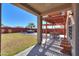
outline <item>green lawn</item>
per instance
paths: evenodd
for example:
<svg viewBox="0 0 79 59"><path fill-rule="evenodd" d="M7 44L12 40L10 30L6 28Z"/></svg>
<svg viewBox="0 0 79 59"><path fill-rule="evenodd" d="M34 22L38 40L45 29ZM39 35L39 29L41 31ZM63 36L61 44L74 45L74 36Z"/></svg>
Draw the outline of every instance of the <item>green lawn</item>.
<svg viewBox="0 0 79 59"><path fill-rule="evenodd" d="M9 56L14 55L20 52L33 45L36 44L37 38L34 36L24 34L18 33L9 33L7 34L1 34L1 55L5 56Z"/></svg>

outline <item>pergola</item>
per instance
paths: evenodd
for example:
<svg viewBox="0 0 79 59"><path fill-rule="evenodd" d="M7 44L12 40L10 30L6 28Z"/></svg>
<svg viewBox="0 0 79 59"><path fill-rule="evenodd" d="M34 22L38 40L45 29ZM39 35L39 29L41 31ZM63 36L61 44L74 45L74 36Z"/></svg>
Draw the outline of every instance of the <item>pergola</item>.
<svg viewBox="0 0 79 59"><path fill-rule="evenodd" d="M67 12L61 13L63 12L57 12L55 15L49 14L45 17L44 16L42 20L46 21L46 24L42 24L42 26L46 26L46 28L44 32L46 33L46 38L47 36L48 31L46 30L48 30L47 26L54 26L59 25L59 26L63 25L65 27L63 29L57 28L58 29L52 28L53 29L49 31L52 32L55 34L55 33L61 35L59 34L63 34L64 35L64 39L65 39L66 33L66 24ZM50 24L47 24L48 21Z"/></svg>
<svg viewBox="0 0 79 59"><path fill-rule="evenodd" d="M38 38L37 36L38 44L41 44L42 38L42 20L44 20L48 22L52 23L52 25L58 25L56 24L60 25L58 24L64 25L64 29L66 32L67 33L64 32L64 35L68 33L67 31L69 30L66 31L67 27L65 27L65 25L68 26L67 22L65 22L69 20L66 19L66 15L60 15L58 14L62 11L65 11L72 10L74 19L74 23L76 24L73 25L72 36L72 42L73 40L72 44L73 42L72 48L73 46L72 55L79 55L79 50L78 52L79 48L78 45L79 47L79 32L78 34L79 30L79 19L78 21L79 17L79 4L67 3L16 3L18 4L14 3L12 4L21 8L30 12L38 17L38 25L37 34ZM48 17L43 18L43 16L46 16L44 15L48 15ZM51 24L48 24L45 26L49 25Z"/></svg>
<svg viewBox="0 0 79 59"><path fill-rule="evenodd" d="M52 25L53 26L58 25L62 26L63 24L64 28L63 31L64 29L64 35L66 31L65 32L66 20L67 16L67 12L63 14L60 13L62 12L58 13L55 15L50 14L46 17L43 18L43 20L50 23L51 24L43 24L44 27L45 25L47 30L47 26L51 26ZM62 32L59 30L58 28L59 32ZM52 30L54 31L53 28ZM56 30L56 29L55 28L55 30Z"/></svg>

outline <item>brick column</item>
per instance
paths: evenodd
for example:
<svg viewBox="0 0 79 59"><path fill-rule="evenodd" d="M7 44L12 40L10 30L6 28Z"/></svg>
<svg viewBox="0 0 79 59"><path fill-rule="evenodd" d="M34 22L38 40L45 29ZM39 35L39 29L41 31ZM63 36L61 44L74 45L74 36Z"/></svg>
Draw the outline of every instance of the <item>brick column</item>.
<svg viewBox="0 0 79 59"><path fill-rule="evenodd" d="M37 21L38 25L37 32L37 38L38 44L41 44L42 42L42 16L39 15Z"/></svg>

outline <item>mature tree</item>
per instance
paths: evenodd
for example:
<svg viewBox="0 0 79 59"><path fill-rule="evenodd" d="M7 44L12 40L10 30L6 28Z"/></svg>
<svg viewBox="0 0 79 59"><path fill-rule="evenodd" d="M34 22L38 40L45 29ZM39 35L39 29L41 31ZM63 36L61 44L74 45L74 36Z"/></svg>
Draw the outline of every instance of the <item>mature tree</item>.
<svg viewBox="0 0 79 59"><path fill-rule="evenodd" d="M1 27L5 26L3 25L5 24L1 24Z"/></svg>
<svg viewBox="0 0 79 59"><path fill-rule="evenodd" d="M34 23L29 23L27 27L31 28L32 30L35 26Z"/></svg>

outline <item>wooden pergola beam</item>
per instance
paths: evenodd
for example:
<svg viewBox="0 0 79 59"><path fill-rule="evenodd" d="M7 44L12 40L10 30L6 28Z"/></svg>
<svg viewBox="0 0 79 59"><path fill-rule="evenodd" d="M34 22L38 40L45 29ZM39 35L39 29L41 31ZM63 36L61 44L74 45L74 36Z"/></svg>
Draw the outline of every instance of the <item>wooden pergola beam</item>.
<svg viewBox="0 0 79 59"><path fill-rule="evenodd" d="M62 24L66 23L66 17L62 16L58 17L49 17L43 18L43 20L53 24L54 23L59 23L57 24L61 23Z"/></svg>
<svg viewBox="0 0 79 59"><path fill-rule="evenodd" d="M54 24L42 24L42 26L47 26L45 25L49 26L52 26ZM60 26L65 24L59 23L55 24L57 25L61 25Z"/></svg>

